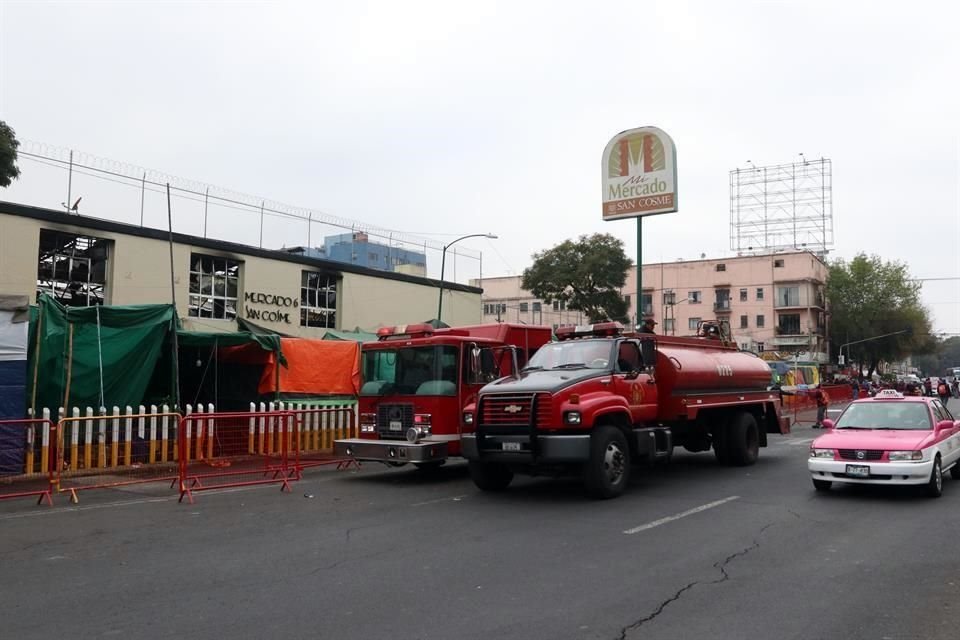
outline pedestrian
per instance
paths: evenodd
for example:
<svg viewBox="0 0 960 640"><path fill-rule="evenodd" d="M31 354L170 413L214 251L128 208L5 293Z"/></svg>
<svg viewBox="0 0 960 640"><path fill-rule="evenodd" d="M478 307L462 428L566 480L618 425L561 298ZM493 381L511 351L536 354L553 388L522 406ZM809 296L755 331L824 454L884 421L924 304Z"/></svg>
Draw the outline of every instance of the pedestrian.
<svg viewBox="0 0 960 640"><path fill-rule="evenodd" d="M953 393L954 397L960 398L960 378L955 377L952 384Z"/></svg>
<svg viewBox="0 0 960 640"><path fill-rule="evenodd" d="M818 429L823 427L823 423L830 400L829 396L821 385L817 385L816 389L814 393L814 398L816 402L817 410L817 417L816 422L813 428Z"/></svg>
<svg viewBox="0 0 960 640"><path fill-rule="evenodd" d="M941 378L937 386L937 394L940 399L942 404L946 407L951 394L949 387L944 379Z"/></svg>
<svg viewBox="0 0 960 640"><path fill-rule="evenodd" d="M640 329L639 328L639 333L648 334L655 334L655 326L658 324L653 318L649 317L644 319L643 323Z"/></svg>
<svg viewBox="0 0 960 640"><path fill-rule="evenodd" d="M923 384L924 395L930 397L934 396L933 395L932 382L929 377L924 379Z"/></svg>
<svg viewBox="0 0 960 640"><path fill-rule="evenodd" d="M852 377L850 385L852 390L852 399L857 400L859 396L860 388L858 381L856 377Z"/></svg>

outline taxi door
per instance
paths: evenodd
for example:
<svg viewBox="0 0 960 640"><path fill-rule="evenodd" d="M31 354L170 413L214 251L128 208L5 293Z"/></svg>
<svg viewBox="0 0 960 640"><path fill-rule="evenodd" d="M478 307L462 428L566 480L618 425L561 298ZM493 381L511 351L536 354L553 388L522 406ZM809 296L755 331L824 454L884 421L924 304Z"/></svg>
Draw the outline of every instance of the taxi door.
<svg viewBox="0 0 960 640"><path fill-rule="evenodd" d="M652 369L647 369L644 365L638 343L633 340L623 340L618 345L614 372L615 390L617 394L625 398L629 407L633 424L653 421L657 414L657 391L654 377L651 375Z"/></svg>
<svg viewBox="0 0 960 640"><path fill-rule="evenodd" d="M945 467L952 464L960 458L960 430L955 425L953 428L941 433L942 451L944 454L943 466ZM955 422L955 419L939 400L932 400L931 403L935 424L945 420Z"/></svg>

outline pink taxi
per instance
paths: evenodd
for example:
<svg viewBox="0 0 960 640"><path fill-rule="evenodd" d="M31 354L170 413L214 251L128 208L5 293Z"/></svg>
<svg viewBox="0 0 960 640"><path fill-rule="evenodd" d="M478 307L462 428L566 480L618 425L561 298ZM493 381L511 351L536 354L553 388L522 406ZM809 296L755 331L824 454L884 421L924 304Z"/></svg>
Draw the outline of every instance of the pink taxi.
<svg viewBox="0 0 960 640"><path fill-rule="evenodd" d="M937 398L904 395L892 390L883 390L875 396L851 402L836 421L824 420L824 427L829 430L811 443L808 465L816 491L828 491L833 483L897 485L924 485L929 496L938 497L942 494L943 472L950 471L953 479L960 479L960 424Z"/></svg>

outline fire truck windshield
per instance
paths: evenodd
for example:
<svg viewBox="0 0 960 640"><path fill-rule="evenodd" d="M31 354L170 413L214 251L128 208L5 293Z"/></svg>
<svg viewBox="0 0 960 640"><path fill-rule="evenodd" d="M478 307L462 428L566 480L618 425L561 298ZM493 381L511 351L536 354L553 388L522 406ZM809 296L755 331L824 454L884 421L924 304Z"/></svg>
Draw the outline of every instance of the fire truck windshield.
<svg viewBox="0 0 960 640"><path fill-rule="evenodd" d="M606 369L610 367L613 347L616 342L606 339L584 339L550 343L540 348L530 359L528 365L525 369L568 369L581 368Z"/></svg>
<svg viewBox="0 0 960 640"><path fill-rule="evenodd" d="M457 392L458 356L459 349L455 346L423 346L421 347L401 347L390 349L365 349L362 353L362 380L361 395L367 396L388 395L429 395L454 396Z"/></svg>

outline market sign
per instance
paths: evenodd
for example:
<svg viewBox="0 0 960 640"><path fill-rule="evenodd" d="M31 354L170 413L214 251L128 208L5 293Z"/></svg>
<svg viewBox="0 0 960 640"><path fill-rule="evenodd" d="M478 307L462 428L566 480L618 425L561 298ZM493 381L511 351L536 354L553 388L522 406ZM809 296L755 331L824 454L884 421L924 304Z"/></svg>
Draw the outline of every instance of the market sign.
<svg viewBox="0 0 960 640"><path fill-rule="evenodd" d="M604 149L602 161L603 191L603 220L613 220L673 212L677 211L676 151L672 139L663 131L655 127L642 127L619 133L610 140Z"/></svg>

